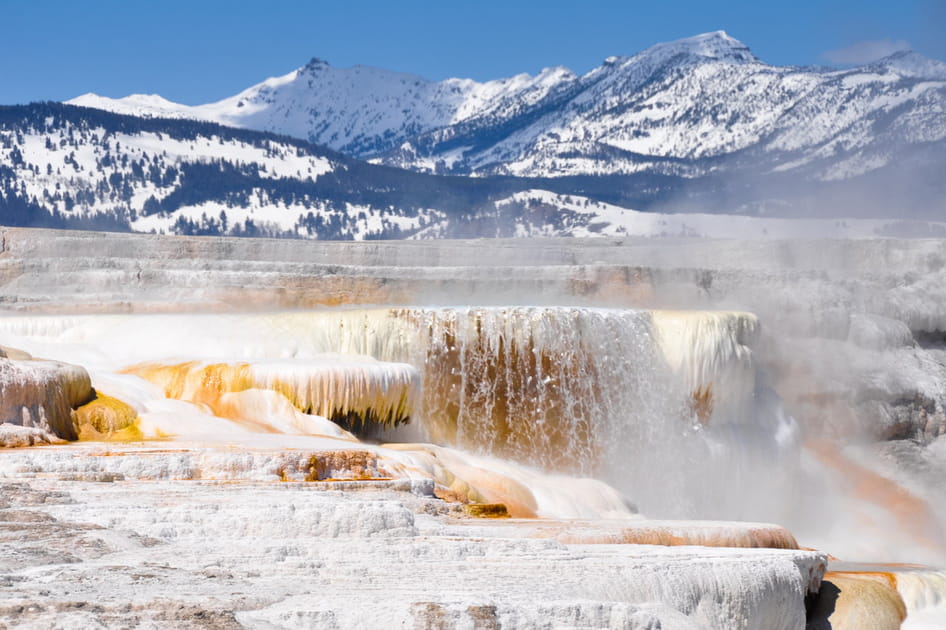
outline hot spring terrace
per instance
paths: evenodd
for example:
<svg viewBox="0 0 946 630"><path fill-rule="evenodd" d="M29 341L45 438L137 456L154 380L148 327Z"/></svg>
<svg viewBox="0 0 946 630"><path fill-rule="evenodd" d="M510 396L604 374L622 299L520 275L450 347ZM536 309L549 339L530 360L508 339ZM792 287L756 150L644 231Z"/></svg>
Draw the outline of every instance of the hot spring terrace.
<svg viewBox="0 0 946 630"><path fill-rule="evenodd" d="M844 628L933 627L945 617L943 517L934 458L944 447L946 375L935 341L942 322L943 243L929 241L527 240L325 243L66 232L0 228L0 341L7 358L0 360L0 440L12 448L0 451L0 578L10 586L0 598L0 621L30 626L143 624L158 627L499 627ZM839 567L825 576L829 553L841 560L911 564Z"/></svg>
<svg viewBox="0 0 946 630"><path fill-rule="evenodd" d="M293 309L345 305L510 305L533 304L648 307L693 309L713 305L717 293L750 293L762 285L777 290L788 281L808 277L891 279L906 274L939 273L946 263L939 240L876 240L718 241L695 239L501 239L458 241L309 242L280 240L160 236L0 227L0 303L8 310L79 312Z"/></svg>

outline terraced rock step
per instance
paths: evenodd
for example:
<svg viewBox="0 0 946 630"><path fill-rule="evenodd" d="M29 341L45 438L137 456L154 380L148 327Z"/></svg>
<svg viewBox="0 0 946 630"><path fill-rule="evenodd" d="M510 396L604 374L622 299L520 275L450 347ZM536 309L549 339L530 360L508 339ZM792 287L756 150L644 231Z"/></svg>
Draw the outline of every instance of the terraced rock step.
<svg viewBox="0 0 946 630"><path fill-rule="evenodd" d="M321 484L176 482L170 481L96 483L35 479L1 480L3 502L0 506L0 622L32 628L54 624L90 627L130 624L160 628L253 626L350 628L428 625L439 620L451 627L487 622L500 627L531 627L538 623L603 627L647 628L658 622L678 628L744 628L797 629L805 623L804 597L818 589L826 561L823 554L798 550L677 548L628 545L567 545L554 540L502 535L512 527L505 521L475 519L476 523L503 523L501 530L472 529L456 523L460 513L440 511L441 501L385 486L353 492L321 489Z"/></svg>

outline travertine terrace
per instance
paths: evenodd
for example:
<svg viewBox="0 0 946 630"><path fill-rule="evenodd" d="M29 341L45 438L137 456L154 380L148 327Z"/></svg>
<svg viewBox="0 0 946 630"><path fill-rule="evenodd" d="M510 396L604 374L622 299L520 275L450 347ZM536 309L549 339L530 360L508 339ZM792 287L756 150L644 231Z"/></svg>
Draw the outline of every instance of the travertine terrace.
<svg viewBox="0 0 946 630"><path fill-rule="evenodd" d="M3 407L0 495L0 623L29 627L400 627L763 628L834 627L934 627L943 620L943 492L946 386L943 298L946 250L938 241L529 240L327 243L82 233L2 228L0 283ZM828 554L852 562L913 563L908 566L829 567Z"/></svg>

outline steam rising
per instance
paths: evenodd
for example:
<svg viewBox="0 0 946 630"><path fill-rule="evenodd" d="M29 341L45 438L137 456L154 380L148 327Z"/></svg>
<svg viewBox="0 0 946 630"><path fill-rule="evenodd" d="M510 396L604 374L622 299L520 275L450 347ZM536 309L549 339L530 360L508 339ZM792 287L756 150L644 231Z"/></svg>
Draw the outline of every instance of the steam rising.
<svg viewBox="0 0 946 630"><path fill-rule="evenodd" d="M425 438L485 455L505 457L547 471L598 476L617 488L650 517L738 519L784 523L801 541L860 557L882 553L870 540L881 535L888 543L897 538L890 559L928 558L940 541L935 536L911 540L889 505L870 494L851 494L845 487L859 476L840 451L826 459L802 447L802 433L757 363L759 325L756 317L740 312L682 312L561 307L484 307L348 310L216 317L196 315L55 317L16 317L3 320L4 333L26 349L55 351L57 359L86 361L97 387L103 371L157 356L186 356L206 362L227 354L236 375L283 393L303 410L313 408L315 391L302 366L323 364L326 376L334 371L324 353L341 353L370 368L372 360L413 365L421 376L422 390L408 434L389 433L386 438L414 440L420 431ZM183 370L189 400L207 401L198 390L221 381ZM867 537L851 540L850 532L857 530ZM877 529L862 524L869 514ZM266 367L275 356L284 363ZM144 340L161 340L150 347Z"/></svg>

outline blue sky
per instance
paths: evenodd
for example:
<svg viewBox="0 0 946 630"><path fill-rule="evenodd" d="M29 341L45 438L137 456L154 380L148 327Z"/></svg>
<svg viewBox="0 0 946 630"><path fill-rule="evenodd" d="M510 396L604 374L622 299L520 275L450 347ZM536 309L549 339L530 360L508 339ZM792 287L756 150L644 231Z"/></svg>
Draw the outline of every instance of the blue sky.
<svg viewBox="0 0 946 630"><path fill-rule="evenodd" d="M630 55L654 43L720 29L743 41L764 61L778 65L848 62L907 45L928 55L946 60L946 0L904 0L897 2L842 0L780 2L632 1L605 0L524 2L515 0L441 1L323 1L159 0L0 0L0 104L67 99L89 91L115 97L137 92L158 93L177 102L196 104L227 97L265 78L287 73L316 55L339 67L362 64L415 73L433 79L457 76L486 80L560 64L583 73L611 55Z"/></svg>

